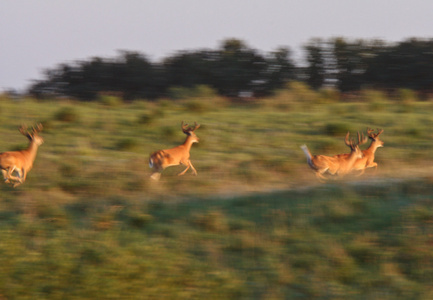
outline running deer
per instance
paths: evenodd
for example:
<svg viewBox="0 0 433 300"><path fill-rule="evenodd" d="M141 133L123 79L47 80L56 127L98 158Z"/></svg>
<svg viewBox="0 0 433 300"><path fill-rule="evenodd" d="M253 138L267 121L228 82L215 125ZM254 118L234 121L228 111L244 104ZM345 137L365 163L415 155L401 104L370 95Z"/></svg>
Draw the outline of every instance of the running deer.
<svg viewBox="0 0 433 300"><path fill-rule="evenodd" d="M0 168L6 183L13 184L13 188L25 182L27 174L32 168L37 152L38 148L44 141L42 137L38 135L42 130L42 124L38 124L35 129L35 126L30 134L27 130L27 126L21 126L19 129L20 133L27 137L30 142L28 148L24 150L16 151L12 151L0 153ZM17 176L13 176L13 172L17 172Z"/></svg>
<svg viewBox="0 0 433 300"><path fill-rule="evenodd" d="M320 181L322 181L327 178L322 174L328 173L332 175L336 175L341 176L346 174L352 169L353 165L357 159L362 158L363 154L359 147L362 144L366 143L368 139L358 133L358 143L354 143L354 141L349 139L349 131L345 138L345 144L351 149L351 153L346 156L340 155L331 156L317 155L312 156L306 145L301 146L302 149L307 158L307 161L310 167L314 170L317 177Z"/></svg>
<svg viewBox="0 0 433 300"><path fill-rule="evenodd" d="M188 124L184 124L182 120L181 126L183 133L187 135L187 137L183 144L176 147L170 149L160 150L154 152L150 155L149 162L149 166L155 171L150 177L155 180L159 180L162 172L165 168L182 164L186 166L186 169L177 175L184 175L189 168L191 168L194 175L197 175L197 172L190 160L190 150L193 143L198 143L199 139L194 132L194 131L201 126L195 122L194 126L188 127Z"/></svg>
<svg viewBox="0 0 433 300"><path fill-rule="evenodd" d="M368 138L372 141L369 147L362 151L363 157L356 160L352 168L353 171L361 171L358 176L362 175L365 171L365 169L373 167L377 169L378 163L374 162L376 149L384 146L384 142L379 139L379 135L383 132L383 129L377 129L378 132L375 134L373 129L367 128L367 132ZM349 154L342 154L347 156Z"/></svg>

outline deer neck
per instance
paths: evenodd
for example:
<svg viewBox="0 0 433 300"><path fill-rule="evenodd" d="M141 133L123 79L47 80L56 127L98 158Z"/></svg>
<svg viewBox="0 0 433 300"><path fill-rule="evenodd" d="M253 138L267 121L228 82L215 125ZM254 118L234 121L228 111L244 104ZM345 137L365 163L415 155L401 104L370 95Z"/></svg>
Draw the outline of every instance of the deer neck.
<svg viewBox="0 0 433 300"><path fill-rule="evenodd" d="M192 145L194 142L193 138L191 136L187 136L187 137L184 143L183 144L184 147L189 151L192 146Z"/></svg>
<svg viewBox="0 0 433 300"><path fill-rule="evenodd" d="M36 156L38 148L38 146L35 141L31 141L28 148L22 152L28 153L27 154L29 159L33 162Z"/></svg>
<svg viewBox="0 0 433 300"><path fill-rule="evenodd" d="M357 152L356 149L354 150L352 150L349 156L348 162L350 163L348 164L354 163L358 158ZM359 149L358 151L360 151Z"/></svg>
<svg viewBox="0 0 433 300"><path fill-rule="evenodd" d="M379 143L378 143L374 141L372 141L370 145L365 151L369 153L374 154L378 147L379 147Z"/></svg>

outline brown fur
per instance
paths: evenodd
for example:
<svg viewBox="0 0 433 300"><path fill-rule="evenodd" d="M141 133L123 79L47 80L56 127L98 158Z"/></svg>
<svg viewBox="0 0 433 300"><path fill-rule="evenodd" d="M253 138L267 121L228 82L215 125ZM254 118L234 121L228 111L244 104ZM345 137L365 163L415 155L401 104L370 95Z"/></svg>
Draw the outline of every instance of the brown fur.
<svg viewBox="0 0 433 300"><path fill-rule="evenodd" d="M348 140L349 133L347 133L345 140L347 146L351 148L351 154L330 156L320 155L311 155L311 154L306 145L301 146L302 149L307 158L308 165L315 171L315 174L320 181L321 181L327 178L323 174L327 174L340 176L344 175L351 171L352 167L356 160L362 157L362 152L359 148L359 145L365 143L367 139L361 138L358 132L358 144L354 144L353 142Z"/></svg>
<svg viewBox="0 0 433 300"><path fill-rule="evenodd" d="M193 143L199 143L199 138L195 135L194 130L198 129L200 126L195 123L195 126L188 128L188 124L184 125L182 121L182 128L183 132L188 136L182 145L169 149L161 150L154 152L150 155L149 161L149 165L154 171L151 176L152 179L158 180L163 170L168 167L182 164L186 166L186 169L177 175L184 175L189 168L191 168L194 175L197 175L197 172L190 160L190 150Z"/></svg>
<svg viewBox="0 0 433 300"><path fill-rule="evenodd" d="M20 126L20 132L28 138L30 142L28 148L24 150L18 151L12 151L0 153L0 168L6 183L13 183L14 188L15 187L23 183L26 179L27 173L32 169L34 160L35 160L38 148L44 141L38 134L42 130L42 126L40 123L37 128L38 129L33 128L32 135L26 131L26 127ZM15 171L19 176L12 176Z"/></svg>
<svg viewBox="0 0 433 300"><path fill-rule="evenodd" d="M369 139L372 141L370 145L366 150L362 150L363 156L362 158L357 159L352 167L352 171L361 171L358 176L362 175L365 171L365 169L373 167L377 169L378 163L374 162L376 149L384 146L384 142L379 139L379 135L384 131L382 129L378 129L378 133L374 134L371 132L375 131L368 128L367 131ZM342 154L343 156L347 156L349 154Z"/></svg>

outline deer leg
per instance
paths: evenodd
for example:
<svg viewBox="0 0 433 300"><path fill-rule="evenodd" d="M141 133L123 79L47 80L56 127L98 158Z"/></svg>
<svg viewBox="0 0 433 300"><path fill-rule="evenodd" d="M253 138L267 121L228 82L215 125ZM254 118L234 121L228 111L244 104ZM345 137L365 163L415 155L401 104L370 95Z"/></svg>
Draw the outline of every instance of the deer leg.
<svg viewBox="0 0 433 300"><path fill-rule="evenodd" d="M190 160L189 163L189 164L193 171L193 174L196 175L197 175L197 171L196 170L192 164Z"/></svg>
<svg viewBox="0 0 433 300"><path fill-rule="evenodd" d="M362 169L361 168L360 173L357 174L357 176L360 176L364 174L365 170L365 169L366 168Z"/></svg>
<svg viewBox="0 0 433 300"><path fill-rule="evenodd" d="M153 173L150 177L152 177L150 178L156 181L158 181L160 179L161 175L161 173L157 172Z"/></svg>
<svg viewBox="0 0 433 300"><path fill-rule="evenodd" d="M18 186L24 182L23 177L24 179L22 170L18 170L17 168L16 172L17 170L18 176L14 178L16 178L14 185L13 183L13 186L14 188Z"/></svg>
<svg viewBox="0 0 433 300"><path fill-rule="evenodd" d="M22 179L22 182L25 182L27 174L26 170L23 168L22 171L22 177L21 175Z"/></svg>
<svg viewBox="0 0 433 300"><path fill-rule="evenodd" d="M372 165L371 163L369 167L374 167L375 169L374 174L376 174L377 170L377 166L379 165L375 162L372 163Z"/></svg>
<svg viewBox="0 0 433 300"><path fill-rule="evenodd" d="M186 163L187 166L185 170L178 174L178 176L184 175L188 169L189 169L191 164L190 165L190 161L187 165Z"/></svg>
<svg viewBox="0 0 433 300"><path fill-rule="evenodd" d="M326 182L326 178L327 179L321 172L316 172L315 174L319 181L322 183Z"/></svg>
<svg viewBox="0 0 433 300"><path fill-rule="evenodd" d="M2 174L5 181L5 183L9 183L10 182L9 178L8 173L6 170L2 169L1 172L2 170Z"/></svg>
<svg viewBox="0 0 433 300"><path fill-rule="evenodd" d="M20 173L17 169L18 174L19 177L11 175L13 174L13 173L16 169L15 167L11 167L13 168L9 168L7 173L7 177L8 177L6 181L4 182L9 183L10 183L11 180L20 182L20 183L22 182L20 177Z"/></svg>

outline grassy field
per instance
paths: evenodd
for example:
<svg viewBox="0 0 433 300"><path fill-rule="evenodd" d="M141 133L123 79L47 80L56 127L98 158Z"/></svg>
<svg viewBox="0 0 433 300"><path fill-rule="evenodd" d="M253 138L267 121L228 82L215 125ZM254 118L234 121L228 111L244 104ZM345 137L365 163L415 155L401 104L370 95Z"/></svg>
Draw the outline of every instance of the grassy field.
<svg viewBox="0 0 433 300"><path fill-rule="evenodd" d="M348 102L341 102L304 90L285 90L269 99L244 103L232 103L220 98L148 102L140 101L124 104L114 101L79 103L65 100L57 101L14 100L0 96L0 151L26 148L27 141L16 129L22 123L31 124L43 122L45 142L40 148L33 168L24 184L15 189L5 184L0 185L0 299L218 299L283 299L287 298L360 299L431 299L433 274L433 203L432 102L387 99L377 92L367 92ZM333 154L349 152L343 141L346 132L365 131L367 127L382 128L385 147L377 150L378 171L369 170L361 177L351 176L320 185L308 166L299 145L307 144L313 154ZM149 180L148 155L155 150L176 146L185 140L180 128L181 120L202 124L196 132L201 142L192 146L191 159L199 175L176 176L184 167L173 167L166 170L158 183Z"/></svg>

